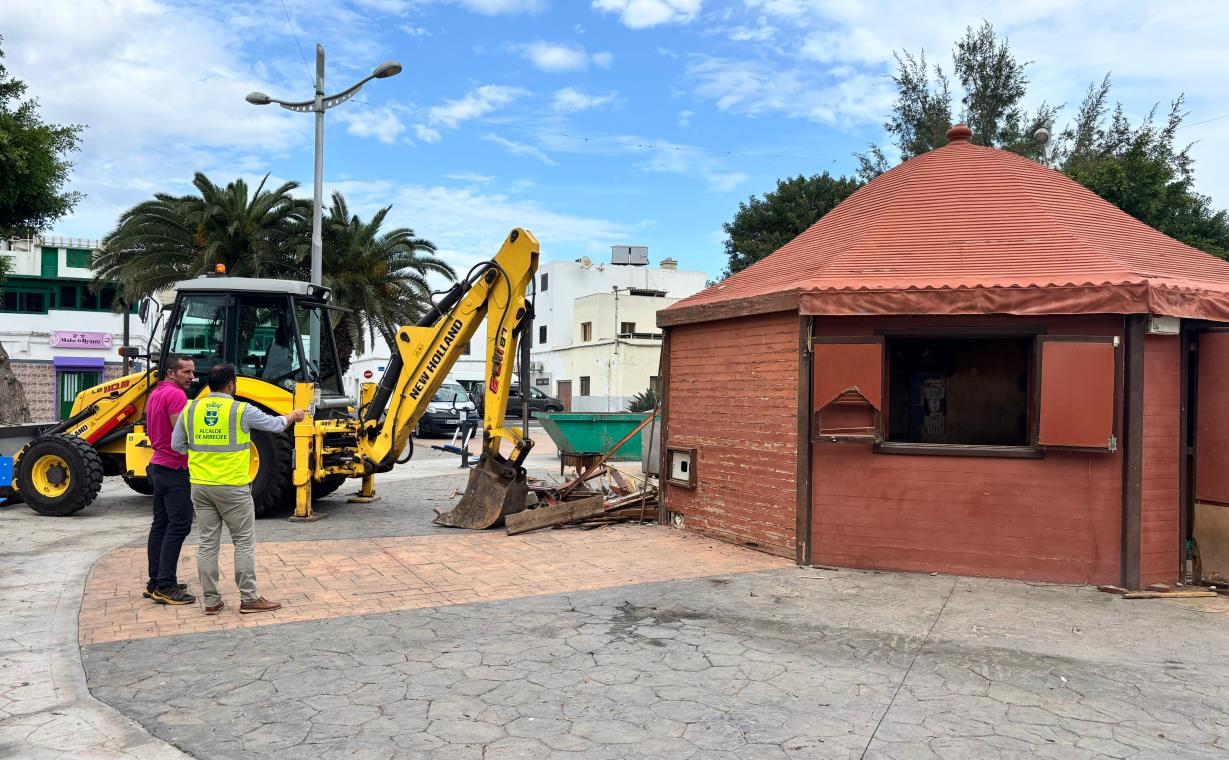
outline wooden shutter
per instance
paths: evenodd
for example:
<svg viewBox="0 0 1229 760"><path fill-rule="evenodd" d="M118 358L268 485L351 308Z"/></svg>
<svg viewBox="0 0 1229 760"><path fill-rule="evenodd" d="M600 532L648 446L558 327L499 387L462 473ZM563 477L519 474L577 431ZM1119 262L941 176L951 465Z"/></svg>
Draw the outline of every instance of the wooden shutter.
<svg viewBox="0 0 1229 760"><path fill-rule="evenodd" d="M1229 468L1226 464L1226 454L1229 450L1229 332L1208 332L1198 336L1198 362L1196 399L1195 482L1195 496L1197 501L1229 505Z"/></svg>
<svg viewBox="0 0 1229 760"><path fill-rule="evenodd" d="M883 338L869 336L852 338L816 338L813 343L812 380L812 439L817 442L873 443L881 440L880 424L883 401Z"/></svg>
<svg viewBox="0 0 1229 760"><path fill-rule="evenodd" d="M1053 336L1039 338L1038 362L1037 415L1036 443L1044 447L1113 451L1117 449L1115 430L1117 394L1116 350L1118 339L1110 337L1083 337Z"/></svg>

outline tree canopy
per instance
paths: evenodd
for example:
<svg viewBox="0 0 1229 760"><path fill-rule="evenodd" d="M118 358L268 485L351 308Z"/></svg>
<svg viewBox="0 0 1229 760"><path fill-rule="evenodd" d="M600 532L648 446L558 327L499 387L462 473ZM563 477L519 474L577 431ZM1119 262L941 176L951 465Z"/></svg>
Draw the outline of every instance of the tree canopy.
<svg viewBox="0 0 1229 760"><path fill-rule="evenodd" d="M1044 160L1042 145L1034 136L1043 127L1052 133L1049 162L1054 167L1139 220L1187 244L1224 257L1229 251L1229 222L1224 211L1214 209L1209 198L1196 192L1190 146L1178 144L1177 133L1186 115L1181 94L1174 99L1163 119L1158 120L1156 106L1134 125L1117 102L1111 105L1111 80L1108 73L1101 82L1091 84L1072 121L1060 131L1055 126L1061 107L1042 101L1033 112L1023 108L1030 83L1027 74L1030 63L1016 59L1006 38L1000 38L988 21L977 28L969 27L953 49L953 68L960 95L959 120L971 127L973 143L1004 149L1037 160ZM939 65L929 66L924 53L896 52L897 69L893 78L898 95L884 127L903 161L948 143L944 134L954 121L952 79ZM871 145L866 153L858 154L861 179L869 180L889 167L882 147Z"/></svg>
<svg viewBox="0 0 1229 760"><path fill-rule="evenodd" d="M299 184L290 181L266 190L267 177L252 191L242 178L221 187L198 171L192 180L198 194L179 196L160 194L123 212L115 229L104 238L101 250L94 260L96 284L117 283L124 302L135 303L146 295L182 280L212 272L216 264L224 264L231 275L255 277L294 277L309 245L306 222L310 215L310 203L296 199L290 194Z"/></svg>
<svg viewBox="0 0 1229 760"><path fill-rule="evenodd" d="M39 114L37 98L26 98L26 83L11 76L4 65L0 63L0 235L28 237L40 232L71 211L82 197L80 193L65 190L72 166L66 157L79 148L82 125L57 125L43 122ZM0 49L0 61L5 56Z"/></svg>
<svg viewBox="0 0 1229 760"><path fill-rule="evenodd" d="M273 188L266 188L267 176L252 190L242 178L220 186L199 172L192 182L198 193L179 196L160 194L125 211L95 259L95 287L118 282L123 300L130 303L181 280L212 272L216 264L224 264L231 275L306 280L310 275L310 236L311 202L291 195L299 184L290 181ZM341 193L334 193L323 220L323 284L332 290L332 302L353 312L336 318L334 336L342 362L348 367L351 349L364 350L377 333L392 347L397 326L414 322L430 301L429 273L455 280L454 269L435 255L436 247L407 228L382 229L392 206L379 209L369 222L352 213Z"/></svg>
<svg viewBox="0 0 1229 760"><path fill-rule="evenodd" d="M392 206L382 208L367 222L351 212L342 194L335 191L324 220L323 232L325 285L331 288L333 302L354 312L335 319L334 336L344 370L348 368L351 349L361 353L366 349L366 338L373 339L378 332L394 352L396 330L400 325L411 324L423 313L430 300L430 290L426 275L434 273L455 281L455 270L435 255L436 247L430 241L417 237L411 228L398 228L382 232L382 226Z"/></svg>
<svg viewBox="0 0 1229 760"><path fill-rule="evenodd" d="M725 250L729 262L723 275L727 276L746 268L784 245L810 226L856 190L862 183L854 178L841 177L835 178L826 172L809 177L801 176L778 180L776 189L741 203L732 221L722 225L726 233Z"/></svg>

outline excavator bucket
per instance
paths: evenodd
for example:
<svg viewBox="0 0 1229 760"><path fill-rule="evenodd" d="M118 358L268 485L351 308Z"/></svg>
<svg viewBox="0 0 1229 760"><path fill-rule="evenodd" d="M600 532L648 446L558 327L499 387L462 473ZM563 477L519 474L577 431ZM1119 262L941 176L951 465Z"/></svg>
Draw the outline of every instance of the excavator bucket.
<svg viewBox="0 0 1229 760"><path fill-rule="evenodd" d="M485 451L471 471L467 487L460 501L453 510L438 514L433 522L443 526L473 529L484 529L501 525L505 516L524 510L528 494L528 486L524 468L507 461L498 461Z"/></svg>

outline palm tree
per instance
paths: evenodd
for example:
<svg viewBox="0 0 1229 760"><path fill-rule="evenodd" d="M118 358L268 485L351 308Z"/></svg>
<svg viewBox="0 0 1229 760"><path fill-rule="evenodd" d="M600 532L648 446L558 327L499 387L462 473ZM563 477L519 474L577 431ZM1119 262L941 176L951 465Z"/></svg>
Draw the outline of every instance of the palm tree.
<svg viewBox="0 0 1229 760"><path fill-rule="evenodd" d="M308 247L306 220L310 215L310 204L290 196L299 183L287 182L273 189L265 189L268 174L251 193L245 180L238 179L221 188L198 171L192 181L200 195L174 196L160 193L123 213L115 230L104 239L101 252L95 259L95 287L117 282L123 301L134 303L144 296L179 281L211 272L217 263L225 265L230 275L268 278L294 276Z"/></svg>
<svg viewBox="0 0 1229 760"><path fill-rule="evenodd" d="M332 289L332 302L354 312L342 316L334 326L334 336L343 372L349 367L351 351L363 352L378 332L394 352L396 331L400 325L413 323L425 310L430 301L430 287L426 276L433 273L455 280L455 270L435 255L436 247L430 241L417 237L411 228L398 228L382 233L381 228L392 206L381 208L367 223L351 213L342 194L334 192L323 229L324 255L323 266L325 285Z"/></svg>

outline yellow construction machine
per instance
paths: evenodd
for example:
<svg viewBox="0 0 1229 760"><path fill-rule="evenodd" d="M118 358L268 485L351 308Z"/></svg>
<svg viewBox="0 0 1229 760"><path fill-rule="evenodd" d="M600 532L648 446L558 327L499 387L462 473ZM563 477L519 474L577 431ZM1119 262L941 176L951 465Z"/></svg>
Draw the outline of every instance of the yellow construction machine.
<svg viewBox="0 0 1229 760"><path fill-rule="evenodd" d="M524 508L527 489L523 462L534 443L503 424L519 338L533 315L533 286L539 258L539 242L527 230L513 229L493 259L479 264L440 297L415 325L398 329L395 351L380 382L363 384L356 399L345 396L331 330L329 291L323 287L297 281L211 276L178 283L159 351L144 353L150 369L106 382L79 394L68 420L55 424L0 427L0 461L0 499L21 500L43 515L66 516L87 507L97 497L104 475L120 475L133 489L149 494L146 468L152 452L143 425L144 402L171 355L194 359L199 376L217 363L230 362L238 368L237 397L274 415L307 408L309 416L282 435L253 431L250 473L258 515L293 508L293 520L316 520L311 502L338 489L348 479L362 479L355 501L375 500L375 476L407 461L412 453L411 432L481 322L487 320L483 451L457 508L436 518L438 524L483 529ZM188 396L208 394L199 380ZM138 356L139 349L124 347L127 356Z"/></svg>

